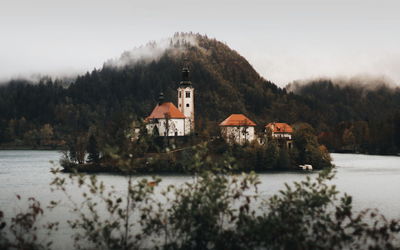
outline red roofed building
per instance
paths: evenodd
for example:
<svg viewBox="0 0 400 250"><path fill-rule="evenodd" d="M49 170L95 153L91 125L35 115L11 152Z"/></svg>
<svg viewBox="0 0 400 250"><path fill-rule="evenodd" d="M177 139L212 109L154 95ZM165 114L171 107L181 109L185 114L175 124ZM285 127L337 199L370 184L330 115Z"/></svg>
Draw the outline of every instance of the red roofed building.
<svg viewBox="0 0 400 250"><path fill-rule="evenodd" d="M286 144L288 148L292 148L292 141L291 143L292 138L293 128L289 125L285 123L281 123L273 122L274 123L270 123L265 126L267 135L272 137L272 139L277 139L286 141Z"/></svg>
<svg viewBox="0 0 400 250"><path fill-rule="evenodd" d="M242 114L232 114L222 122L219 125L221 129L221 134L228 142L242 144L253 141L256 137L255 136L255 128L256 124L244 115Z"/></svg>
<svg viewBox="0 0 400 250"><path fill-rule="evenodd" d="M151 113L145 120L147 123L146 127L149 133L154 133L156 128L158 135L163 136L182 136L186 135L185 132L185 125L186 125L185 121L186 117L182 113L173 103L169 102L163 102L163 95L161 92L158 105L155 107Z"/></svg>
<svg viewBox="0 0 400 250"><path fill-rule="evenodd" d="M152 119L156 119L165 118L165 115L168 115L169 118L178 119L184 119L185 117L172 102L165 102L163 103L158 105L154 108L152 112L146 119L146 121Z"/></svg>

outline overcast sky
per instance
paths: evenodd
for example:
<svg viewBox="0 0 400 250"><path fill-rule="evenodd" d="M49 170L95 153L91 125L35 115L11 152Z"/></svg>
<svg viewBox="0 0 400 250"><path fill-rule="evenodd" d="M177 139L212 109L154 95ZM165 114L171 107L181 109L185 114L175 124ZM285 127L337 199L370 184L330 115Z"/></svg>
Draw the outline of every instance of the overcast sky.
<svg viewBox="0 0 400 250"><path fill-rule="evenodd" d="M183 0L136 1L118 0L0 0L0 79L39 73L57 75L80 73L99 67L108 59L118 57L122 52L144 44L151 40L158 40L170 37L177 31L189 31L198 32L221 40L247 58L262 76L282 86L294 80L328 76L351 76L363 74L385 76L400 84L400 0L250 0L203 0L199 1Z"/></svg>

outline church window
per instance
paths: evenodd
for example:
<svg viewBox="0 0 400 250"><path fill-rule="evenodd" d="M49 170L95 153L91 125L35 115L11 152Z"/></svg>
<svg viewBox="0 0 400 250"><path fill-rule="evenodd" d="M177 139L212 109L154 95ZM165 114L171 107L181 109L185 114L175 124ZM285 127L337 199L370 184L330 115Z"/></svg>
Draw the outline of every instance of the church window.
<svg viewBox="0 0 400 250"><path fill-rule="evenodd" d="M179 91L179 98L181 98L181 91Z"/></svg>
<svg viewBox="0 0 400 250"><path fill-rule="evenodd" d="M189 103L188 104L187 102L186 107L189 107Z"/></svg>
<svg viewBox="0 0 400 250"><path fill-rule="evenodd" d="M186 92L186 98L190 98L190 92Z"/></svg>

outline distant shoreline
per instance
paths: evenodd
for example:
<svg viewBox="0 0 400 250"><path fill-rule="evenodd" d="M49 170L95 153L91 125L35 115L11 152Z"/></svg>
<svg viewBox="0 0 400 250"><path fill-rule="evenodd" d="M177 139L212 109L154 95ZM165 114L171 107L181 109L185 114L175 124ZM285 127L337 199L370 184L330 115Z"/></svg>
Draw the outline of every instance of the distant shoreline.
<svg viewBox="0 0 400 250"><path fill-rule="evenodd" d="M66 150L66 148L62 147L44 146L33 147L29 146L17 146L13 145L13 146L4 145L0 145L0 150L44 150L59 151Z"/></svg>
<svg viewBox="0 0 400 250"><path fill-rule="evenodd" d="M61 172L66 173L75 173L98 174L106 174L129 175L146 175L150 174L163 175L186 175L191 176L197 173L197 171L178 170L166 169L165 170L159 169L152 169L138 168L131 172L123 170L117 167L92 165L90 164L74 164L74 166L64 167L66 166L61 166L62 168ZM266 173L286 173L290 172L295 173L305 173L303 174L311 173L315 173L321 170L306 170L291 168L283 168L281 169L273 169L258 171L250 169L246 171L245 169L231 170L227 173L232 174L236 174L254 172L257 174ZM335 168L335 166L332 167Z"/></svg>
<svg viewBox="0 0 400 250"><path fill-rule="evenodd" d="M67 149L63 147L43 146L33 147L29 146L1 145L0 146L0 150L29 150L38 151L42 150L51 151L62 151ZM364 152L359 152L341 151L329 151L330 154L334 153L341 154L353 154L362 155L381 156L399 156L400 158L400 152L396 154L380 154Z"/></svg>

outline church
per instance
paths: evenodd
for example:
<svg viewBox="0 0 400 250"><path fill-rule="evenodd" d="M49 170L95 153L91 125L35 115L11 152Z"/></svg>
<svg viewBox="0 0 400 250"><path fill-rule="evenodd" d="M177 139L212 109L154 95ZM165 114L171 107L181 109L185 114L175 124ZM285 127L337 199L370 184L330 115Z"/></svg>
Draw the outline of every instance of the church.
<svg viewBox="0 0 400 250"><path fill-rule="evenodd" d="M156 136L173 137L181 137L194 134L195 124L195 120L194 89L190 80L190 71L186 64L182 70L182 79L179 83L177 91L177 98L178 108L171 102L165 102L163 93L160 93L158 103L150 114L145 120L148 133ZM270 123L265 126L266 130L262 135L257 136L255 132L256 123L251 120L242 114L232 114L222 122L219 125L221 132L221 136L231 143L243 144L257 140L261 143L266 143L263 139L267 136L268 132L272 133L270 137L282 143L288 148L292 148L292 137L293 129L287 123Z"/></svg>
<svg viewBox="0 0 400 250"><path fill-rule="evenodd" d="M178 108L171 102L165 102L163 93L160 93L158 104L151 113L145 120L148 133L161 136L186 136L194 133L194 128L195 124L194 119L195 115L194 110L194 89L189 77L190 72L188 66L184 66L182 70L182 79L177 90L178 98Z"/></svg>

